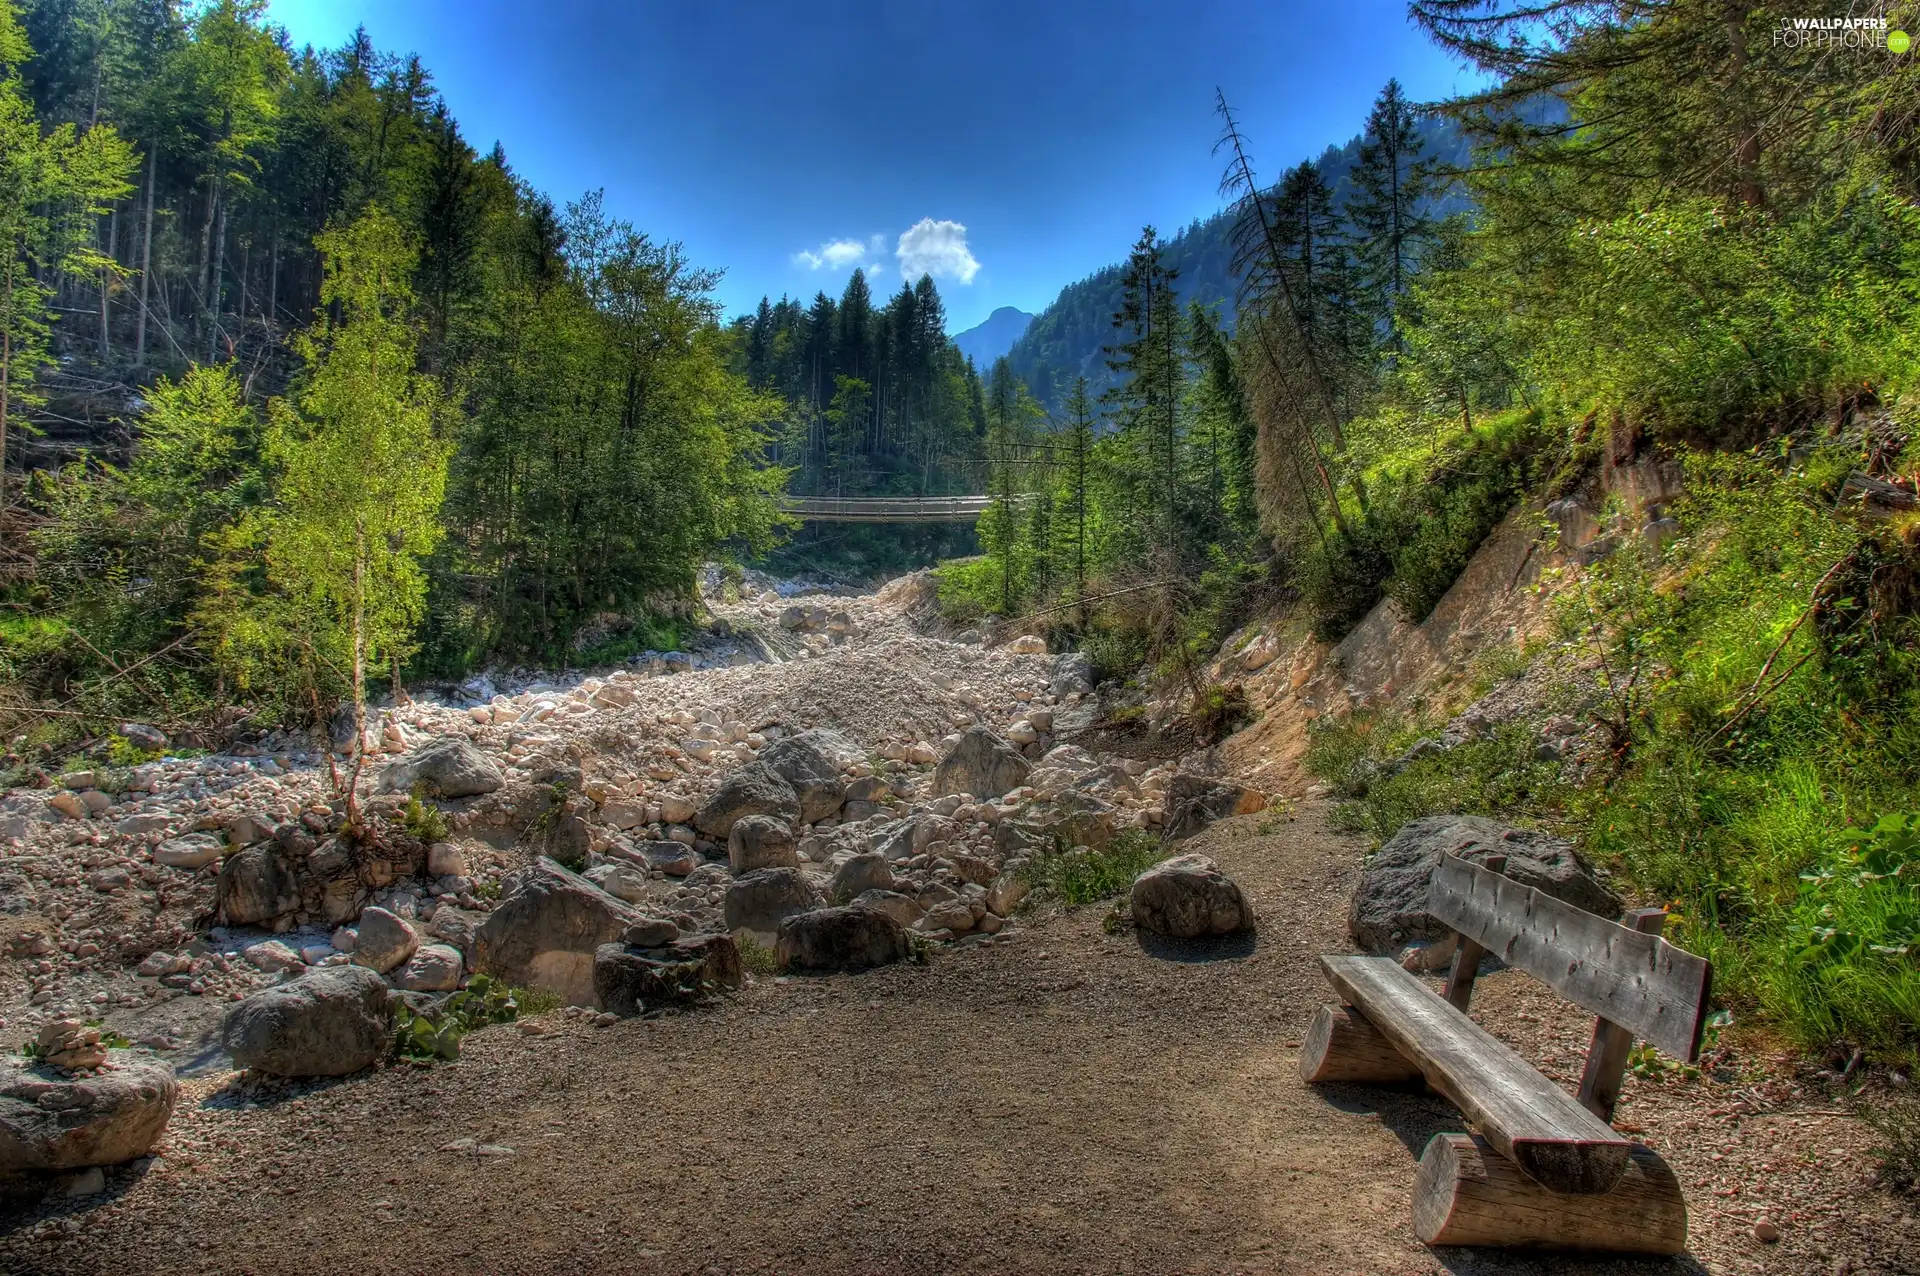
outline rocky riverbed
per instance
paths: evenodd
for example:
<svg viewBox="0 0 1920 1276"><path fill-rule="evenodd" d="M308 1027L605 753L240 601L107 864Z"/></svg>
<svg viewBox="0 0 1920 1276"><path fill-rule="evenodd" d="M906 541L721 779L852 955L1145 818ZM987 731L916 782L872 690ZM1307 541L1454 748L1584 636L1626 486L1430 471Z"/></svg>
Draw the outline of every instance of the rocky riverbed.
<svg viewBox="0 0 1920 1276"><path fill-rule="evenodd" d="M1013 927L1033 856L1178 822L1183 833L1264 802L1249 791L1178 776L1175 764L1100 757L1071 742L1099 713L1085 660L1022 638L998 647L927 624L927 581L909 577L868 596L787 599L772 591L717 607L714 628L732 644L724 657L646 656L627 668L529 681L477 701L473 689L515 682L507 676L379 707L369 715L359 790L374 837L345 837L344 748L279 730L216 755L163 757L128 768L81 767L0 798L0 1037L29 1042L49 1024L89 1025L190 1077L247 1065L279 1075L334 1075L365 1066L377 1051L364 1024L287 1048L312 1006L289 1004L269 1028L234 1028L233 1006L330 967L368 971L423 1012L474 974L545 991L609 1019L658 1001L665 969L738 985L741 945L763 944L786 969L833 970L899 961L931 944L986 945ZM150 728L129 726L129 737L164 749Z"/></svg>

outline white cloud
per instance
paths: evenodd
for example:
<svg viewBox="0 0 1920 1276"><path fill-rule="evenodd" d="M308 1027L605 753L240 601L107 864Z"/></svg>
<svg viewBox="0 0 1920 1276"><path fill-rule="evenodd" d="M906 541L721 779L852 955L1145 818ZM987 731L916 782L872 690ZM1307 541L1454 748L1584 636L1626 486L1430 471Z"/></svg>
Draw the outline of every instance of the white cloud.
<svg viewBox="0 0 1920 1276"><path fill-rule="evenodd" d="M952 279L963 285L970 284L981 265L968 249L965 226L954 221L924 218L899 236L895 254L904 277L912 280L926 273L938 279Z"/></svg>
<svg viewBox="0 0 1920 1276"><path fill-rule="evenodd" d="M802 250L792 255L793 264L809 270L830 269L837 272L859 266L872 275L885 267L874 259L884 251L884 237L876 234L867 241L849 238L828 241L813 251Z"/></svg>

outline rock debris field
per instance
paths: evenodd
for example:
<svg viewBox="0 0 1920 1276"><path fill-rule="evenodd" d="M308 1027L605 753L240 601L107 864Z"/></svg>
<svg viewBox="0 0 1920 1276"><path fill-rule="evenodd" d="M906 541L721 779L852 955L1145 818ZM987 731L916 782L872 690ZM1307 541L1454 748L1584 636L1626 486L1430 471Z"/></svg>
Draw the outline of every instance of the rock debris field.
<svg viewBox="0 0 1920 1276"><path fill-rule="evenodd" d="M346 840L327 756L309 739L275 734L232 752L69 774L0 799L0 1042L29 1048L0 1062L0 1168L16 1186L0 1219L0 1271L301 1272L343 1264L375 1272L1440 1271L1407 1221L1413 1160L1428 1133L1460 1126L1447 1105L1421 1095L1312 1090L1296 1074L1300 1031L1325 994L1313 957L1340 949L1364 847L1326 827L1324 805L1295 806L1206 773L1202 758L1110 759L1073 743L1101 714L1085 662L1022 639L996 647L928 625L925 577L852 598L758 598L715 608L729 655L658 658L600 676L480 684L371 715L362 793L379 842ZM1744 1197L1695 1200L1695 1256L1712 1271L1913 1271L1914 1222L1899 1209L1827 1210L1824 1184L1774 1206L1763 1241L1746 1206L1768 1187L1757 1169ZM1633 1080L1624 1109L1703 1183L1739 1178L1756 1141L1726 1094ZM1038 862L1140 834L1182 839L1121 907L1065 908L1028 896ZM395 1026L432 1034L488 987L533 990L516 1021L474 1027L436 1062L393 1058ZM1522 1053L1556 1048L1567 1023L1495 974L1484 1005ZM1866 1164L1855 1131L1802 1122L1754 1153L1782 1161L1795 1146L1844 1163L1834 1191L1858 1190ZM1476 1271L1703 1269L1478 1256ZM1717 1102L1709 1138L1679 1135Z"/></svg>

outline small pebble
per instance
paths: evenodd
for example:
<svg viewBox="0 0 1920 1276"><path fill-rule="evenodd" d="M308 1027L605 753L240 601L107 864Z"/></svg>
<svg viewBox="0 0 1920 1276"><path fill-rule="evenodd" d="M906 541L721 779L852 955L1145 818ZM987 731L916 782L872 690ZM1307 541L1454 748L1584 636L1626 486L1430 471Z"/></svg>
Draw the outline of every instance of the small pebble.
<svg viewBox="0 0 1920 1276"><path fill-rule="evenodd" d="M1753 1224L1752 1231L1755 1238L1763 1243L1776 1243L1780 1238L1780 1232L1777 1226L1765 1216L1760 1216Z"/></svg>

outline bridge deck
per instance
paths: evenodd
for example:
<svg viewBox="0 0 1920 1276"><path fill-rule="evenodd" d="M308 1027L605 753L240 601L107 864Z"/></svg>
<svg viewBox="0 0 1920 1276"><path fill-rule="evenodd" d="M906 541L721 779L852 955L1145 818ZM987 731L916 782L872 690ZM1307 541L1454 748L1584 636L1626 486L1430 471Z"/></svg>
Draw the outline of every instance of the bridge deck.
<svg viewBox="0 0 1920 1276"><path fill-rule="evenodd" d="M890 498L781 497L781 511L808 521L880 522L970 522L978 519L992 501L985 494L952 497Z"/></svg>

